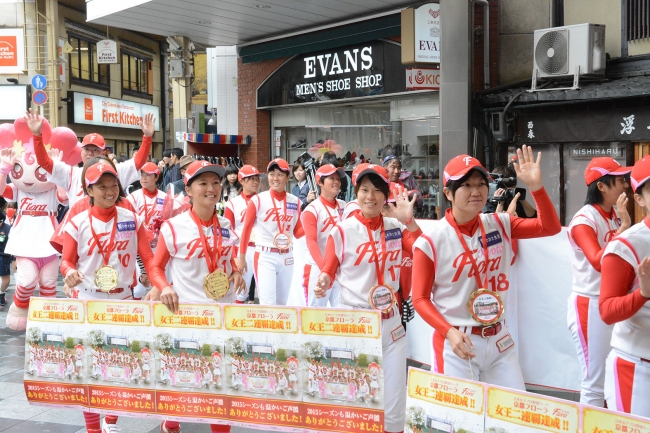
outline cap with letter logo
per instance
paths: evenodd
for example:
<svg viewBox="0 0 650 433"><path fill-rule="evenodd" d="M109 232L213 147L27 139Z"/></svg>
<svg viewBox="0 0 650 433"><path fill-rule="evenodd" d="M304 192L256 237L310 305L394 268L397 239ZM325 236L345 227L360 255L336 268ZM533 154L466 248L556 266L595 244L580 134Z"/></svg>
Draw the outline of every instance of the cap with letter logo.
<svg viewBox="0 0 650 433"><path fill-rule="evenodd" d="M610 157L596 157L591 160L587 166L584 174L585 178L586 184L589 185L606 175L619 176L630 173L633 169L633 167L629 167L621 166L617 161Z"/></svg>
<svg viewBox="0 0 650 433"><path fill-rule="evenodd" d="M257 169L257 168L251 165L244 165L239 169L238 174L238 180L240 181L245 178L253 176L258 176L261 174L260 173Z"/></svg>
<svg viewBox="0 0 650 433"><path fill-rule="evenodd" d="M281 158L277 158L271 161L270 161L267 167L267 172L268 172L275 166L276 166L282 171L287 172L285 173L290 173L290 170L289 165L286 160L285 160Z"/></svg>
<svg viewBox="0 0 650 433"><path fill-rule="evenodd" d="M219 179L223 179L225 172L225 167L220 165L212 164L206 161L195 161L190 164L187 168L184 175L184 182L187 186L191 180L196 177L204 173L208 172L212 172L218 175Z"/></svg>
<svg viewBox="0 0 650 433"><path fill-rule="evenodd" d="M472 170L475 169L483 173L486 177L490 177L489 173L477 159L466 154L462 154L455 157L450 160L445 167L443 175L444 184L446 185L450 180L458 180L460 179Z"/></svg>
<svg viewBox="0 0 650 433"><path fill-rule="evenodd" d="M636 162L631 172L630 178L632 186L635 192L644 184L650 179L650 156L647 156Z"/></svg>
<svg viewBox="0 0 650 433"><path fill-rule="evenodd" d="M381 166L376 164L362 163L357 166L353 171L351 179L354 186L358 184L361 177L367 174L371 173L376 174L384 181L388 184L390 184L390 178L386 169Z"/></svg>
<svg viewBox="0 0 650 433"><path fill-rule="evenodd" d="M102 175L107 173L112 175L119 179L118 175L116 171L110 163L96 163L91 166L86 170L85 175L85 180L86 186L92 185L99 181Z"/></svg>
<svg viewBox="0 0 650 433"><path fill-rule="evenodd" d="M85 136L82 142L82 147L88 145L93 145L103 150L105 150L105 143L104 139L102 135L96 133L92 133Z"/></svg>

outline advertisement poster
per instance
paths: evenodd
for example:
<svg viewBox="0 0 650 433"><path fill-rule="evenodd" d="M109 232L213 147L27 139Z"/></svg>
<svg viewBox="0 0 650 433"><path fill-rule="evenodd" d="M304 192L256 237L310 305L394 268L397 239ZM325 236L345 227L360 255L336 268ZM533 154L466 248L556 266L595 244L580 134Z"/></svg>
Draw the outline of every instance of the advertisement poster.
<svg viewBox="0 0 650 433"><path fill-rule="evenodd" d="M226 420L228 404L227 391L228 387L223 374L224 346L224 334L219 332L222 328L222 319L220 306L216 304L209 305L195 304L180 304L178 314L172 314L165 305L157 303L154 306L154 341L155 367L153 375L156 385L156 406L158 415L166 415L169 419L179 421L199 421L215 423L217 419Z"/></svg>
<svg viewBox="0 0 650 433"><path fill-rule="evenodd" d="M520 433L545 431L550 432L562 432L579 433L580 404L535 394L520 392L500 387L488 386L488 408L485 420L485 430L503 433L512 432Z"/></svg>
<svg viewBox="0 0 650 433"><path fill-rule="evenodd" d="M472 433L481 433L488 431L485 427L485 400L484 402L485 388L483 383L457 379L411 367L408 373L408 389L407 396L405 433L441 432Z"/></svg>
<svg viewBox="0 0 650 433"><path fill-rule="evenodd" d="M26 331L24 378L25 392L30 402L38 404L66 407L88 406L88 392L85 381L88 370L84 355L87 351L84 310L84 303L80 300L45 298L31 298Z"/></svg>
<svg viewBox="0 0 650 433"><path fill-rule="evenodd" d="M73 100L73 111L72 116L75 123L99 126L108 126L120 128L140 129L139 124L146 114L150 113L154 115L154 131L160 131L160 110L157 106L124 100L120 100L97 95L88 94L77 92L71 92Z"/></svg>
<svg viewBox="0 0 650 433"><path fill-rule="evenodd" d="M630 415L611 411L598 409L591 407L583 406L583 424L582 433L589 433L625 432L632 433L650 433L650 420L632 416Z"/></svg>
<svg viewBox="0 0 650 433"><path fill-rule="evenodd" d="M299 376L300 363L299 359L300 343L298 320L298 309L289 307L244 306L226 305L224 309L224 326L227 331L225 369L225 380L229 387L230 403L229 418L240 425L256 427L262 424L269 425L268 429L283 431L302 431L304 416L302 402L302 384Z"/></svg>
<svg viewBox="0 0 650 433"><path fill-rule="evenodd" d="M128 412L133 416L148 416L154 414L155 410L152 348L153 344L153 333L151 311L151 304L147 302L121 301L86 301L88 329L86 341L88 347L85 353L86 365L90 368L87 380L90 412L113 413L118 410Z"/></svg>
<svg viewBox="0 0 650 433"><path fill-rule="evenodd" d="M302 342L299 375L302 387L305 412L305 424L308 432L346 432L383 431L383 416L384 400L382 346L380 335L380 316L378 312L369 310L357 311L333 309L301 308Z"/></svg>

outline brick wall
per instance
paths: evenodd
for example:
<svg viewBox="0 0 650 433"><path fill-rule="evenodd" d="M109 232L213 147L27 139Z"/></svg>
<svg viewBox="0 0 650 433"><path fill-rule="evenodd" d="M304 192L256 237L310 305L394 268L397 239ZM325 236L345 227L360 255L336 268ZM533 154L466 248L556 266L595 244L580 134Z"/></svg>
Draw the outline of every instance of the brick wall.
<svg viewBox="0 0 650 433"><path fill-rule="evenodd" d="M261 172L265 172L269 159L271 140L271 120L270 111L256 109L256 95L257 89L262 82L287 59L284 58L260 62L243 64L240 58L238 62L238 93L239 111L238 126L240 135L251 135L252 139L250 146L242 146L241 155L245 163L253 165L258 168Z"/></svg>
<svg viewBox="0 0 650 433"><path fill-rule="evenodd" d="M499 85L498 63L499 57L499 0L489 0L489 28L490 33L489 37L490 53L490 87L495 87ZM475 32L474 55L474 91L476 91L484 89L484 73L483 69L484 55L484 33L477 37ZM479 3L475 3L474 8L474 20L475 30L477 26L484 27L484 5Z"/></svg>

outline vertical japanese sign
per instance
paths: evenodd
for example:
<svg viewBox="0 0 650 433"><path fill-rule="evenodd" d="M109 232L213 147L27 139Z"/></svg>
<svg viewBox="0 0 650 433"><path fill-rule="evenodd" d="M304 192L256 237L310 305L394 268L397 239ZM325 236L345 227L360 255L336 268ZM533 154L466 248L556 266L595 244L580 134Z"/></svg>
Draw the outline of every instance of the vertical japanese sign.
<svg viewBox="0 0 650 433"><path fill-rule="evenodd" d="M520 392L498 387L488 386L488 408L485 420L485 431L492 428L496 429L500 428L508 431L514 428L519 432L537 432L541 431L578 433L580 413L580 404L529 393Z"/></svg>
<svg viewBox="0 0 650 433"><path fill-rule="evenodd" d="M28 314L25 349L24 386L28 400L32 403L65 407L88 406L88 392L85 381L88 372L84 356L86 350L84 322L85 314L83 301L67 299L32 298Z"/></svg>
<svg viewBox="0 0 650 433"><path fill-rule="evenodd" d="M230 388L230 402L229 419L243 426L252 426L267 425L268 430L290 431L294 432L303 431L304 419L301 372L304 368L299 362L300 340L297 308L282 308L255 306L243 306L225 305L224 310L225 328L229 333L226 342L226 356L224 364L226 382Z"/></svg>
<svg viewBox="0 0 650 433"><path fill-rule="evenodd" d="M593 408L594 407L583 406L583 424L582 433L589 433L623 432L636 433L650 433L650 420L637 417L627 414Z"/></svg>
<svg viewBox="0 0 650 433"><path fill-rule="evenodd" d="M225 422L228 408L227 385L223 375L224 347L224 334L219 332L222 328L222 313L219 305L180 304L178 314L172 314L165 305L156 303L154 307L154 342L155 364L153 377L156 383L156 410L158 414L167 415L170 419L180 421L193 420L214 423L219 419Z"/></svg>
<svg viewBox="0 0 650 433"><path fill-rule="evenodd" d="M302 345L301 372L304 400L306 432L364 432L373 431L382 432L384 424L384 372L382 356L382 342L380 336L380 317L378 312L369 310L357 311L332 309L302 308L301 313Z"/></svg>
<svg viewBox="0 0 650 433"><path fill-rule="evenodd" d="M445 432L462 431L479 433L484 431L485 395L485 388L482 383L457 379L410 367L408 374L408 391L407 395L405 432L414 433L433 431Z"/></svg>
<svg viewBox="0 0 650 433"><path fill-rule="evenodd" d="M133 416L146 416L155 414L154 378L152 374L153 360L153 335L151 305L147 302L121 301L87 301L87 336L86 365L90 366L87 379L90 411L112 413L116 411L128 412Z"/></svg>

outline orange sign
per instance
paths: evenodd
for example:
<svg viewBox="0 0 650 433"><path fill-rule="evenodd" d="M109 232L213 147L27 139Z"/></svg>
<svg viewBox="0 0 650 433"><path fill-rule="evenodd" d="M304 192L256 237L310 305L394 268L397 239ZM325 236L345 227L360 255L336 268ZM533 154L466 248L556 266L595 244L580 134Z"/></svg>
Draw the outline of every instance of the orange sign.
<svg viewBox="0 0 650 433"><path fill-rule="evenodd" d="M2 28L0 31L0 74L19 74L24 72L25 66L25 57L24 36L22 28Z"/></svg>
<svg viewBox="0 0 650 433"><path fill-rule="evenodd" d="M17 67L18 65L17 40L16 36L0 36L0 66L5 67Z"/></svg>

